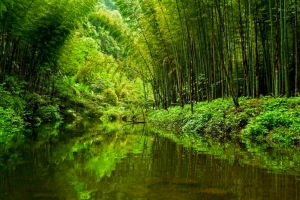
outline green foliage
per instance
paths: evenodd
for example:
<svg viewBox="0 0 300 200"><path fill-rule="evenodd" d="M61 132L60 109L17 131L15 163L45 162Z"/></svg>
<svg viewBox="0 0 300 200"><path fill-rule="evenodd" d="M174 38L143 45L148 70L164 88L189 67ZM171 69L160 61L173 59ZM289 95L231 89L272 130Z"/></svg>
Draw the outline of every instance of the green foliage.
<svg viewBox="0 0 300 200"><path fill-rule="evenodd" d="M169 130L174 130L189 134L207 135L211 137L214 136L220 137L218 136L225 135L231 131L228 126L225 122L225 112L227 108L231 106L231 102L228 100L222 100L218 99L209 104L205 102L196 104L194 108L195 111L193 115L190 112L190 107L186 106L182 109L176 106L171 108L167 111L156 111L150 114L150 121Z"/></svg>
<svg viewBox="0 0 300 200"><path fill-rule="evenodd" d="M4 84L0 84L0 106L4 107L5 108L10 108L14 110L14 112L21 116L25 115L24 114L24 110L25 106L24 107L25 102L24 101L20 96L23 91L24 85L26 85L22 82L23 83L18 83L18 81L13 77L9 77L11 76L7 77L6 76L6 80Z"/></svg>
<svg viewBox="0 0 300 200"><path fill-rule="evenodd" d="M110 109L104 112L102 117L100 119L105 122L113 122L117 121L120 115L119 111L115 109Z"/></svg>
<svg viewBox="0 0 300 200"><path fill-rule="evenodd" d="M227 116L225 116L226 111L231 105L230 101L226 100L216 100L211 103L200 103L195 106L195 113L188 119L186 123L182 128L183 132L190 134L194 134L196 133L200 135L206 135L210 137L223 137L230 133L234 122L227 120L230 118ZM232 125L228 125L229 122Z"/></svg>
<svg viewBox="0 0 300 200"><path fill-rule="evenodd" d="M170 108L169 111L155 111L150 114L150 121L163 129L174 130L190 135L200 135L220 139L229 136L234 136L238 134L242 136L244 140L249 140L248 139L260 142L266 142L273 146L289 146L300 145L300 114L299 97L291 98L277 98L263 97L260 99L242 99L240 109L234 109L232 103L228 100L223 100L219 99L209 103L200 103L195 105L194 114L190 113L189 106L182 109L179 107Z"/></svg>
<svg viewBox="0 0 300 200"><path fill-rule="evenodd" d="M297 132L292 131L288 128L284 127L278 127L280 128L276 128L273 132L272 130L266 139L268 142L268 139L270 144L271 142L271 145L277 147L275 146L287 147L294 146L298 146L300 143L300 136L299 131L300 129L297 130Z"/></svg>
<svg viewBox="0 0 300 200"><path fill-rule="evenodd" d="M128 120L137 114L132 114L125 108L124 111L118 107L115 109L110 106L122 105L120 107L127 107L127 104L137 105L145 99L144 92L144 85L142 80L133 76L125 67L125 62L121 54L122 49L119 40L123 33L120 29L121 27L121 18L117 11L112 11L100 5L99 9L89 15L82 25L66 42L62 48L58 63L63 75L63 82L59 81L56 82L56 91L57 103L66 116L74 117L74 114L67 112L71 109L77 112L81 112L88 117L101 117L102 121ZM147 94L151 91L147 87Z"/></svg>
<svg viewBox="0 0 300 200"><path fill-rule="evenodd" d="M36 139L40 141L45 141L49 140L52 136L59 136L60 131L60 127L61 123L59 122L52 122L50 123L46 123L42 124L39 126L34 127L32 130L36 135Z"/></svg>
<svg viewBox="0 0 300 200"><path fill-rule="evenodd" d="M71 76L75 75L79 68L85 64L86 60L92 56L96 55L98 54L97 49L97 45L96 41L91 38L87 37L80 37L80 32L73 34L71 38L70 36L63 46L60 52L60 54L58 60L58 65L60 66L62 74L65 75Z"/></svg>
<svg viewBox="0 0 300 200"><path fill-rule="evenodd" d="M100 7L88 17L87 15L94 7L96 0L73 1L63 0L44 1L46 0L26 1L22 0L17 2L5 1L0 3L0 36L0 47L1 51L0 60L0 127L1 135L0 142L11 143L22 129L25 124L35 128L43 123L61 121L63 117L77 120L83 117L108 119L106 121L128 120L139 116L139 101L144 99L143 94L144 86L141 79L136 79L130 71L124 67L126 55L119 39L123 36L123 26L121 16L117 10L113 11L104 6ZM127 104L135 105L137 109L132 113ZM108 5L112 5L110 1L104 1ZM29 136L30 132L22 133Z"/></svg>
<svg viewBox="0 0 300 200"><path fill-rule="evenodd" d="M62 121L61 112L58 105L55 99L51 101L50 96L45 95L41 95L34 93L32 94L26 94L24 98L27 102L25 108L25 115L24 119L31 125L35 124L35 126L39 125L43 123L54 122L58 122Z"/></svg>
<svg viewBox="0 0 300 200"><path fill-rule="evenodd" d="M46 0L26 1L6 1L0 4L0 22L1 36L8 35L10 37L0 37L0 48L4 51L1 53L0 66L0 71L7 75L16 74L22 79L26 80L28 89L35 92L40 92L44 85L51 83L52 75L58 73L59 67L57 63L61 48L67 39L87 14L95 5L97 1L95 0L74 1L62 0L44 1ZM1 73L1 81L3 78ZM10 46L13 48L6 48Z"/></svg>
<svg viewBox="0 0 300 200"><path fill-rule="evenodd" d="M233 128L233 124L227 124L225 119L225 111L219 110L214 112L213 113L212 118L208 121L207 126L205 130L205 134L212 138L220 139L228 136L231 132Z"/></svg>
<svg viewBox="0 0 300 200"><path fill-rule="evenodd" d="M116 106L118 103L118 97L116 93L113 89L109 88L107 89L105 89L103 93L103 96L104 102L109 103L111 105Z"/></svg>
<svg viewBox="0 0 300 200"><path fill-rule="evenodd" d="M59 98L64 101L71 100L77 95L79 95L79 91L76 89L75 84L76 84L74 80L75 79L73 79L69 77L65 76L59 79L55 82L55 88L56 88L55 92L55 96L58 98Z"/></svg>
<svg viewBox="0 0 300 200"><path fill-rule="evenodd" d="M161 127L167 130L175 130L179 131L179 128L181 128L187 114L186 109L183 110L182 108L178 107L172 107L168 109L170 110L158 110L151 113L150 114L149 119L150 123L154 124L156 126Z"/></svg>
<svg viewBox="0 0 300 200"><path fill-rule="evenodd" d="M14 143L23 138L22 137L21 131L22 131L24 127L24 123L22 119L13 109L9 108L4 109L4 108L0 106L0 153L8 149L13 147Z"/></svg>
<svg viewBox="0 0 300 200"><path fill-rule="evenodd" d="M242 133L244 136L254 139L257 139L258 141L262 141L264 140L264 136L268 133L268 129L264 126L262 124L256 123L250 123Z"/></svg>
<svg viewBox="0 0 300 200"><path fill-rule="evenodd" d="M207 126L208 121L211 120L212 116L213 116L211 112L206 112L204 113L198 113L194 115L190 118L189 119L187 123L182 127L183 132L191 134L191 133L193 134L197 133L198 134L204 134L204 130Z"/></svg>
<svg viewBox="0 0 300 200"><path fill-rule="evenodd" d="M297 11L298 1L282 1L276 3L272 1L221 1L217 0L205 1L197 1L189 0L185 1L155 0L140 1L136 0L129 1L115 0L116 5L121 13L124 21L128 24L133 33L126 35L131 45L127 45L129 50L130 66L143 77L149 80L155 88L155 100L163 102L165 109L175 103L179 103L198 102L220 98L232 97L236 107L239 107L238 97L242 96L255 97L262 95L278 95L294 96L299 92L299 65L290 63L298 63L298 57L287 56L289 51L299 52L299 46L292 47L289 43L297 44L297 27L293 24L298 24ZM107 17L102 17L102 24L109 26L112 20ZM258 114L256 108L251 108L247 111L254 116ZM277 56L272 55L266 52L277 52ZM233 46L239 46L239 48L229 48ZM193 51L188 50L194 45ZM215 49L211 53L208 49ZM259 20L260 26L256 27ZM265 43L271 44L265 47ZM133 40L130 35L134 36ZM261 27L265 27L262 31Z"/></svg>
<svg viewBox="0 0 300 200"><path fill-rule="evenodd" d="M122 121L133 122L141 120L141 121L144 120L141 115L142 115L143 110L142 112L141 108L136 105L134 105L120 104L117 106L108 106L104 109L103 114L103 115L100 119L105 122L113 122L117 121L121 122Z"/></svg>
<svg viewBox="0 0 300 200"><path fill-rule="evenodd" d="M60 111L64 118L68 119L81 118L79 117L85 115L88 117L100 117L102 114L100 105L102 102L102 97L91 92L89 86L85 85L81 83L76 83L74 79L66 76L56 82L56 96L55 103L59 105Z"/></svg>
<svg viewBox="0 0 300 200"><path fill-rule="evenodd" d="M46 106L43 106L39 108L38 109L36 115L38 117L44 122L59 121L63 120L62 119L59 113L59 109L58 106L55 106L50 105Z"/></svg>
<svg viewBox="0 0 300 200"><path fill-rule="evenodd" d="M84 115L85 116L89 118L96 118L98 119L103 116L103 107L101 110L101 107L96 107L94 108L90 107L92 108L88 109L83 113Z"/></svg>
<svg viewBox="0 0 300 200"><path fill-rule="evenodd" d="M23 137L22 132L24 130L25 124L23 119L26 113L25 105L25 101L20 97L22 90L23 84L18 85L16 80L12 77L7 77L7 82L3 84L0 84L0 158L7 150L17 148L22 141Z"/></svg>
<svg viewBox="0 0 300 200"><path fill-rule="evenodd" d="M272 144L273 143L277 145L291 145L295 144L298 136L300 121L299 108L300 110L299 103L300 102L299 98L280 98L270 99L266 98L263 102L261 107L262 109L261 113L257 116L253 116L248 124L242 132L242 136L259 141L266 141Z"/></svg>
<svg viewBox="0 0 300 200"><path fill-rule="evenodd" d="M225 120L225 124L226 122L227 127L232 127L232 131L236 133L239 133L240 130L244 128L248 124L249 120L249 118L247 114L243 112L233 112L228 114L227 113Z"/></svg>

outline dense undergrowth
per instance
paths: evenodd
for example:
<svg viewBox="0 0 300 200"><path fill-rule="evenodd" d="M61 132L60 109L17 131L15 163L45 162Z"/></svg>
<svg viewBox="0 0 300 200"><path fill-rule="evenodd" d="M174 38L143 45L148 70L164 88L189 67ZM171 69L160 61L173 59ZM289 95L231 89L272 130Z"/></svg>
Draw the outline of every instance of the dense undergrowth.
<svg viewBox="0 0 300 200"><path fill-rule="evenodd" d="M115 91L114 87L104 89L100 92L95 92L87 85L75 82L73 77L65 77L58 79L55 83L52 95L44 95L35 93L31 93L26 90L26 83L20 81L13 77L9 77L6 82L0 85L0 155L11 154L11 151L19 147L25 139L35 137L31 130L34 127L47 123L59 123L69 121L80 120L84 118L94 118L105 122L124 121L143 120L144 104L139 95L138 91L131 95L126 96ZM132 91L138 90L138 85L131 84Z"/></svg>
<svg viewBox="0 0 300 200"><path fill-rule="evenodd" d="M300 97L288 98L281 98L263 97L256 99L240 98L240 108L236 110L231 100L219 99L209 102L195 104L194 113L192 114L188 105L183 108L177 107L173 107L167 110L157 110L150 114L149 121L155 125L159 129L171 130L181 134L192 135L199 135L208 138L216 139L241 138L242 140L260 143L265 143L273 147L286 146L284 147L299 146L300 144Z"/></svg>

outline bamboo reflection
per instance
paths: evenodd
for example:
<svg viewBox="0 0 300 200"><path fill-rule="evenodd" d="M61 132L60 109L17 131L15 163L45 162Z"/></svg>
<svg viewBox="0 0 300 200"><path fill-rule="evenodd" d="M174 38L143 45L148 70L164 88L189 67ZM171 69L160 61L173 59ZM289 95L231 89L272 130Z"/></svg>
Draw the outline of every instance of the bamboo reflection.
<svg viewBox="0 0 300 200"><path fill-rule="evenodd" d="M101 126L82 126L86 130L84 134L58 140L51 138L33 143L32 148L23 148L20 163L0 170L0 199L10 200L19 199L73 199L189 199L236 199L240 200L255 199L297 199L299 187L297 172L297 164L296 160L292 162L288 156L281 153L274 153L252 156L248 153L242 152L241 148L233 148L229 144L205 145L200 146L202 152L188 145L179 144L168 138L147 132L141 133L142 128L130 127L131 131L120 132L106 127L106 132L101 132ZM270 167L272 163L278 169L264 166L264 161ZM287 161L293 164L287 172ZM297 158L297 153L293 157Z"/></svg>

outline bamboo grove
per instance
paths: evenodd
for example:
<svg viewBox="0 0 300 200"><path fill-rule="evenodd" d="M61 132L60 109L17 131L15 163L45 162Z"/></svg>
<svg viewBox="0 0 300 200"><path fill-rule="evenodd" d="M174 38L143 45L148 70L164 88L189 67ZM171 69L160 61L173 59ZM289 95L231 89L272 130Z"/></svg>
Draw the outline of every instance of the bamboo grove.
<svg viewBox="0 0 300 200"><path fill-rule="evenodd" d="M50 91L42 91L51 89L51 86L59 69L59 67L56 62L61 48L67 38L80 23L82 19L95 5L98 2L94 0L87 0L83 1L75 0L17 0L5 0L0 2L0 84L6 81L7 77L12 76L16 76L28 84L26 88L30 92L46 93Z"/></svg>
<svg viewBox="0 0 300 200"><path fill-rule="evenodd" d="M209 101L217 98L232 97L236 107L239 106L238 97L245 96L257 98L261 95L283 96L293 96L299 93L299 45L298 0L129 0L125 1L117 0L116 4L122 15L125 22L129 23L130 28L137 33L137 44L128 60L138 60L139 66L153 87L155 102L166 108L175 103L183 106L188 103L192 104L201 101Z"/></svg>

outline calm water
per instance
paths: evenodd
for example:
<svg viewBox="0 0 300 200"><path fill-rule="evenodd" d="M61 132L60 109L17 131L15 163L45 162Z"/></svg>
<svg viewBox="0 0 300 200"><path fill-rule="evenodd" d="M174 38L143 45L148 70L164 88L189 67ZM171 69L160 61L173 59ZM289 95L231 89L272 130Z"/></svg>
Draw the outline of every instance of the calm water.
<svg viewBox="0 0 300 200"><path fill-rule="evenodd" d="M255 151L239 146L224 144L208 145L208 143L198 144L191 147L184 143L177 143L173 140L150 132L141 125L124 127L119 131L115 131L112 126L104 126L93 123L84 122L77 124L69 125L59 131L49 127L37 131L38 139L13 157L8 159L0 170L0 200L73 200L86 199L123 200L164 199L177 200L188 199L193 200L200 199L209 200L238 199L242 200L267 199L300 199L300 186L299 167L297 154L260 151Z"/></svg>

